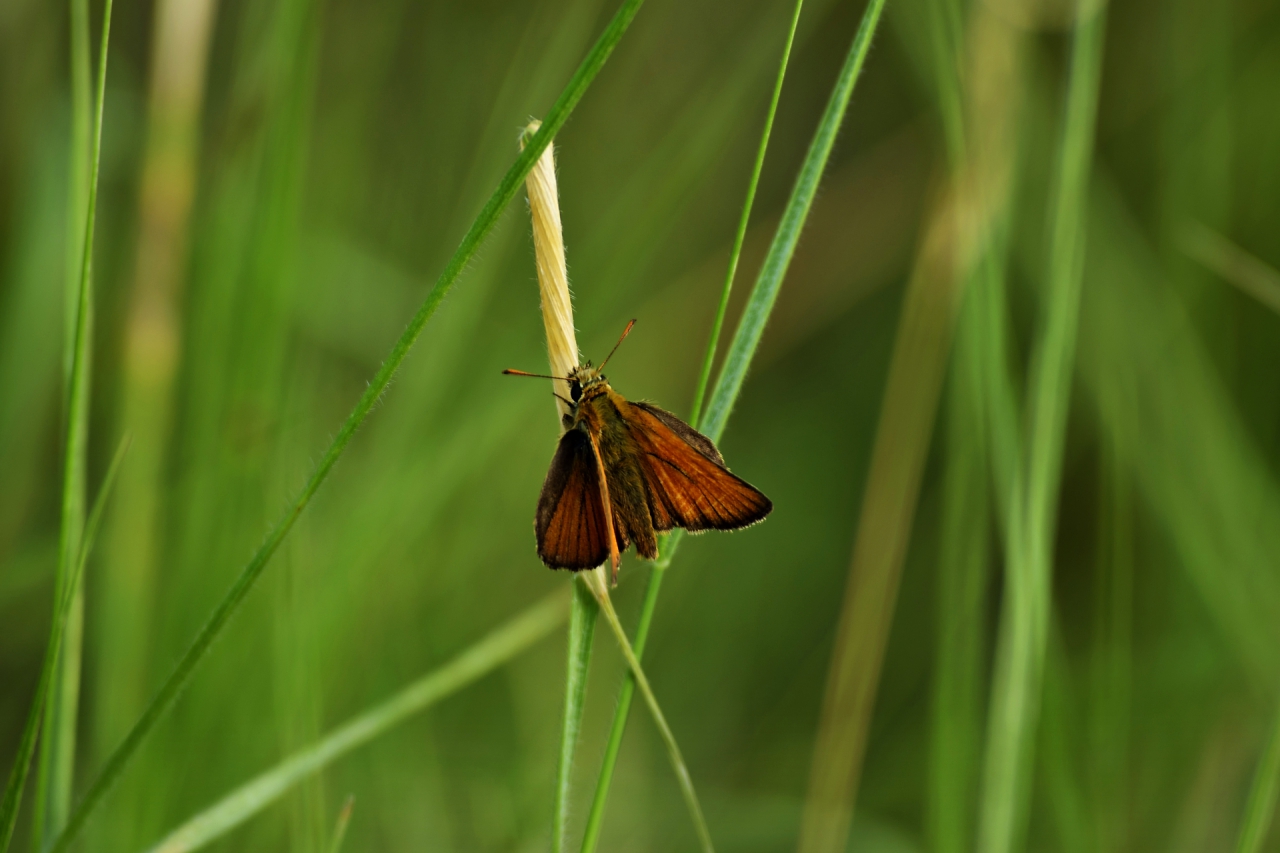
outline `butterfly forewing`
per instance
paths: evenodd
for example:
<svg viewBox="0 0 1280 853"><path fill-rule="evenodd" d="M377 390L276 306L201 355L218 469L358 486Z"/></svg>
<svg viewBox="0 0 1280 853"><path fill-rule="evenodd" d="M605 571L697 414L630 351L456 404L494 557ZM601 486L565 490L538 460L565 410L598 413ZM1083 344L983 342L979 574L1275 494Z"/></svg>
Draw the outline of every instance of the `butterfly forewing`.
<svg viewBox="0 0 1280 853"><path fill-rule="evenodd" d="M641 453L654 528L660 532L681 526L692 532L710 529L731 530L751 525L763 519L773 509L769 498L727 470L719 453L712 442L670 413L646 403L631 403L629 423Z"/></svg>
<svg viewBox="0 0 1280 853"><path fill-rule="evenodd" d="M592 568L603 563L609 554L608 541L597 467L587 434L572 428L562 436L539 498L535 523L539 556L547 566L577 570Z"/></svg>

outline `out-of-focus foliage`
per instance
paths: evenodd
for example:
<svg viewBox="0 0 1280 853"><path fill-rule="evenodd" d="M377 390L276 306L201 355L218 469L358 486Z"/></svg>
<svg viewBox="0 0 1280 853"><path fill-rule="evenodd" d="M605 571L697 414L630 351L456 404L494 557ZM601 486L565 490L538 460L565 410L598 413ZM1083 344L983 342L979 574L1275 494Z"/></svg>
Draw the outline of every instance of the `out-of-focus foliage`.
<svg viewBox="0 0 1280 853"><path fill-rule="evenodd" d="M1280 265L1280 7L1265 0L1129 0L1109 6L1075 375L1067 435L1053 589L1053 626L1031 804L1031 849L1217 851L1233 846L1280 693L1280 316L1197 261L1189 235L1207 226L1274 268ZM110 752L310 469L515 153L518 129L547 108L614 8L602 0L412 3L402 0L228 0L213 7L205 90L194 111L194 192L169 329L177 357L155 443L131 450L86 579L86 649L78 778L82 786ZM540 370L545 360L527 217L517 203L507 213L221 642L88 829L85 850L138 850L231 788L443 662L567 580L537 562L530 522L558 429L543 384L503 379L502 367ZM646 669L688 761L720 850L788 850L795 842L831 644L902 295L925 209L948 166L927 0L891 0L756 363L721 445L732 467L770 494L777 510L748 532L691 538L671 567L646 653ZM687 413L792 3L649 0L557 142L564 225L583 356L600 359L629 317L640 322L608 370L618 391ZM0 768L6 770L31 698L48 627L57 544L69 110L67 7L9 0L0 6ZM544 850L549 839L564 665L562 634L339 762L219 843L218 849L327 850L341 804L356 794L344 849ZM944 501L960 500L947 464L993 455L949 401L935 429L881 680L851 844L855 850L971 850L972 826L936 823L932 702L939 680L939 609L978 615L978 697L984 714L1001 584L1000 515L993 501L985 594L941 583ZM98 223L90 488L99 482L128 420L147 410L129 361L154 113L153 4L117 4L113 26ZM1066 3L988 0L1022 29L1019 125L1006 280L1013 384L1020 390L1041 320L1049 183L1064 101ZM862 11L862 3L806 2L730 314L732 327ZM601 850L690 850L695 841L655 730L637 708L618 763ZM585 814L623 667L611 638L598 631L577 770ZM616 601L633 620L647 567L627 558Z"/></svg>

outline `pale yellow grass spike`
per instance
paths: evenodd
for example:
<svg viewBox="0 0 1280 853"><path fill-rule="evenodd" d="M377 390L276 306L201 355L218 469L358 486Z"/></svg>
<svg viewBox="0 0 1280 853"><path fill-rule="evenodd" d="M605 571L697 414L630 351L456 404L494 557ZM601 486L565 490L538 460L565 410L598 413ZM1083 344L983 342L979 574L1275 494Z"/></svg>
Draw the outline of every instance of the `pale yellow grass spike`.
<svg viewBox="0 0 1280 853"><path fill-rule="evenodd" d="M545 328L551 376L565 377L579 364L560 213L554 159L554 143L550 143L525 179L530 207L541 307ZM568 383L562 380L553 380L555 392L566 400L569 396ZM535 119L527 127L521 138L521 146L542 124ZM560 417L568 413L568 405L562 400L556 399Z"/></svg>

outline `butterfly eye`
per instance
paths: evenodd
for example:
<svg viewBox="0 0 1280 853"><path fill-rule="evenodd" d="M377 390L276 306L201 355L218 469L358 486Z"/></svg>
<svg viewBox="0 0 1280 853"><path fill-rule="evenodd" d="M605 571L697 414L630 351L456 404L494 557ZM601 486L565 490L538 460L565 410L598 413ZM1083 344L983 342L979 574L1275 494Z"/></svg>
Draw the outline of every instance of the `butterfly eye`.
<svg viewBox="0 0 1280 853"><path fill-rule="evenodd" d="M570 396L573 403L578 403L582 394L581 384L576 380L572 380L570 383Z"/></svg>

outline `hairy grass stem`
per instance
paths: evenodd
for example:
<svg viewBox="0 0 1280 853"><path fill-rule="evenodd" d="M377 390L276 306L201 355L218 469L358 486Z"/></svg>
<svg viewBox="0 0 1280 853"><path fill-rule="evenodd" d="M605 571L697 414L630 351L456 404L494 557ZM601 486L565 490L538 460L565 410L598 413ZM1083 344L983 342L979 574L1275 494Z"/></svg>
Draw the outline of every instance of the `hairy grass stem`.
<svg viewBox="0 0 1280 853"><path fill-rule="evenodd" d="M549 145L527 180L542 310L552 376L567 376L579 364L555 177L553 145ZM565 697L558 766L553 827L553 850L559 853L566 849L573 761L581 726L594 627L600 606L606 606L625 657L639 667L603 586L602 569L574 576L567 657ZM668 751L693 821L705 850L711 851L711 839L686 766L651 690L646 699L667 745ZM563 433L565 423L567 384L555 379L557 389L556 400ZM530 123L522 138L538 129L539 122ZM601 589L596 591L589 580L600 579Z"/></svg>
<svg viewBox="0 0 1280 853"><path fill-rule="evenodd" d="M542 314L551 376L566 377L581 363L575 333L555 170L554 143L550 143L526 179ZM573 589L567 641L565 688L552 825L552 851L562 853L566 850L571 803L572 773L585 705L586 690L598 607L587 588L576 577L570 582ZM565 379L553 379L553 397L562 435L569 410L569 387ZM522 132L520 142L522 147L541 125L534 120Z"/></svg>
<svg viewBox="0 0 1280 853"><path fill-rule="evenodd" d="M150 849L151 853L180 853L207 845L269 806L295 785L346 754L399 725L403 721L478 680L545 637L565 621L568 611L567 595L558 591L509 621L443 665L413 682L395 695L361 713L234 790L175 829Z"/></svg>
<svg viewBox="0 0 1280 853"><path fill-rule="evenodd" d="M639 10L643 0L625 0L552 106L543 124L500 181L419 308L329 446L304 487L262 543L120 746L111 754L51 847L53 853L65 851L83 827L86 820L171 704L261 574L266 565L345 450L352 437L374 407L422 331L498 219L539 156L566 121Z"/></svg>
<svg viewBox="0 0 1280 853"><path fill-rule="evenodd" d="M1045 325L1032 359L1026 454L1015 477L1007 531L1005 596L1000 624L990 709L978 836L979 849L993 853L1007 853L1020 847L1026 824L1031 773L1049 627L1052 563L1062 457L1078 321L1086 226L1086 196L1090 176L1106 7L1077 3L1080 14L1073 35L1066 106L1050 214L1050 250L1045 292Z"/></svg>

